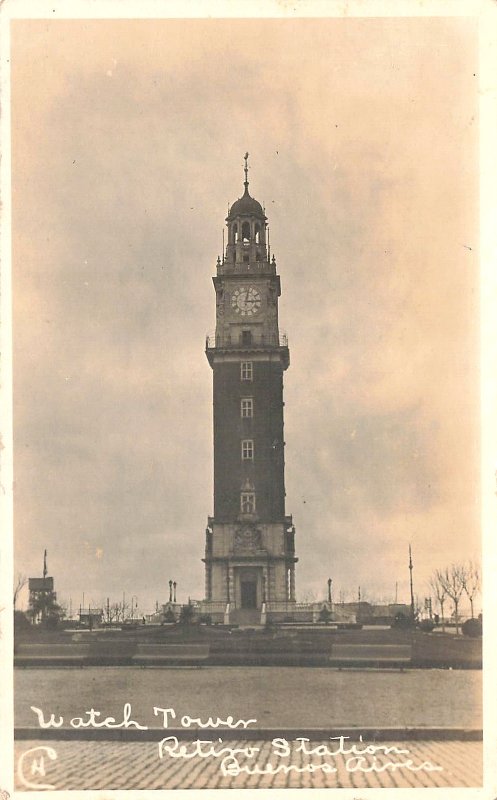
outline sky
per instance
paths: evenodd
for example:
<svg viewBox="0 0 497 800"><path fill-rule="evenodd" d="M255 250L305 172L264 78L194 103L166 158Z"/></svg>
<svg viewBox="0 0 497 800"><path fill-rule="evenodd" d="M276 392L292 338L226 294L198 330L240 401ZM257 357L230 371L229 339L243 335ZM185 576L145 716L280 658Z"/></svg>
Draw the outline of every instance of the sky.
<svg viewBox="0 0 497 800"><path fill-rule="evenodd" d="M212 373L204 354L205 335L215 328L215 300L212 282L228 205L243 194L243 154L250 152L250 193L264 203L281 281L280 327L289 337L291 364L285 375L286 509L296 523L297 599L324 598L331 576L335 599L364 599L409 602L408 545L412 544L415 593L424 598L429 577L437 567L480 558L479 484L478 191L477 31L471 19L433 18L13 21L12 32L13 338L14 374L14 514L16 573L41 575L45 547L59 598L74 610L81 604L134 598L143 614L168 599L168 580L177 580L179 601L203 598L203 549L207 516L212 514Z"/></svg>

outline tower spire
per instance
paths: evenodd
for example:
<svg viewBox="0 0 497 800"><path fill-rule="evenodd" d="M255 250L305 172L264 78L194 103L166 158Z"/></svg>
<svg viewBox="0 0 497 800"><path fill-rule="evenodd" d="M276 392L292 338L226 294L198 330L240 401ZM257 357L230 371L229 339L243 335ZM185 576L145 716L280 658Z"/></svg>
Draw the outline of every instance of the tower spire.
<svg viewBox="0 0 497 800"><path fill-rule="evenodd" d="M244 168L245 178L244 184L245 190L248 194L248 187L249 183L248 178L248 160L249 154L250 153L246 152L244 158L245 164Z"/></svg>

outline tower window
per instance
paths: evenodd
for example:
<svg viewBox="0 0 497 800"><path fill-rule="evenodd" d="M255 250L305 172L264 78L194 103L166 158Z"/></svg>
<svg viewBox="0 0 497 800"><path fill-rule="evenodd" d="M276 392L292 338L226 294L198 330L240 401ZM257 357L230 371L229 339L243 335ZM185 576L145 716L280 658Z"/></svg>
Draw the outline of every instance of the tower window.
<svg viewBox="0 0 497 800"><path fill-rule="evenodd" d="M250 223L245 221L242 225L242 239L244 242L250 240Z"/></svg>
<svg viewBox="0 0 497 800"><path fill-rule="evenodd" d="M252 362L248 361L242 361L241 364L241 381L253 381L253 366Z"/></svg>
<svg viewBox="0 0 497 800"><path fill-rule="evenodd" d="M243 398L241 401L241 418L253 418L253 398Z"/></svg>
<svg viewBox="0 0 497 800"><path fill-rule="evenodd" d="M236 243L238 240L238 227L236 223L235 223L232 228L234 241Z"/></svg>
<svg viewBox="0 0 497 800"><path fill-rule="evenodd" d="M256 256L256 261L259 262L261 261L261 256L260 251L257 251Z"/></svg>
<svg viewBox="0 0 497 800"><path fill-rule="evenodd" d="M255 513L255 492L245 492L241 494L241 512L245 514Z"/></svg>
<svg viewBox="0 0 497 800"><path fill-rule="evenodd" d="M242 460L253 460L254 456L254 443L252 439L248 439L246 440L242 440L241 445L241 454Z"/></svg>
<svg viewBox="0 0 497 800"><path fill-rule="evenodd" d="M241 335L241 344L245 346L251 345L252 343L252 332L249 330L242 330Z"/></svg>
<svg viewBox="0 0 497 800"><path fill-rule="evenodd" d="M255 229L255 240L258 245L260 242L260 228L259 224L256 224Z"/></svg>

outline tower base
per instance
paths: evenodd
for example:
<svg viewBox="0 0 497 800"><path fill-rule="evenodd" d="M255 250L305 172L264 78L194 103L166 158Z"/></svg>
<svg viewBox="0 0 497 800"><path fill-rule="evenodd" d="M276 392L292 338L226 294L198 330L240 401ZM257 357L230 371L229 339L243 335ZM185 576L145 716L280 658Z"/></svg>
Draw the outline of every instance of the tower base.
<svg viewBox="0 0 497 800"><path fill-rule="evenodd" d="M295 529L291 517L285 517L284 522L262 523L253 515L241 515L235 523L219 523L209 517L206 531L205 566L205 608L209 605L217 615L228 606L230 615L237 610L262 613L264 607L271 603L295 604L295 566L296 562L294 544Z"/></svg>

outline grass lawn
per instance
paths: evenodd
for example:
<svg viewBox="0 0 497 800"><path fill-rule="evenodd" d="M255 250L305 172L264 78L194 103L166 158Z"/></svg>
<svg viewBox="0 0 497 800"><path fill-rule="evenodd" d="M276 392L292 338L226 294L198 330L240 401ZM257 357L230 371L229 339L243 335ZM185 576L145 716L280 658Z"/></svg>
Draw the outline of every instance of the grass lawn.
<svg viewBox="0 0 497 800"><path fill-rule="evenodd" d="M325 666L334 643L347 644L410 644L412 648L412 667L482 668L482 639L473 639L460 635L380 628L376 629L336 630L325 626L300 630L282 628L243 630L231 630L218 626L191 626L143 626L127 630L98 629L93 631L51 631L31 628L18 633L15 640L16 646L23 643L58 643L89 642L92 656L96 658L109 656L126 659L132 657L139 643L204 643L210 646L209 664L241 664L268 665L287 662L294 665Z"/></svg>

